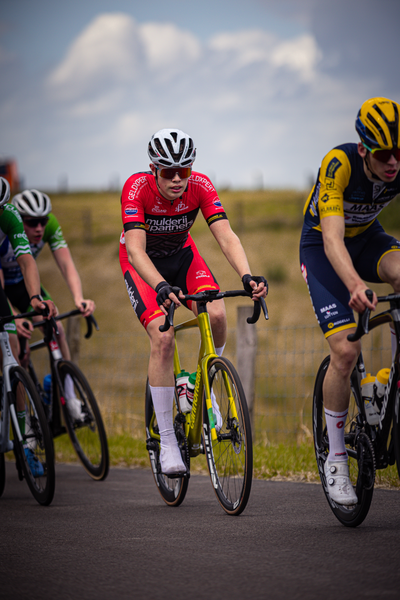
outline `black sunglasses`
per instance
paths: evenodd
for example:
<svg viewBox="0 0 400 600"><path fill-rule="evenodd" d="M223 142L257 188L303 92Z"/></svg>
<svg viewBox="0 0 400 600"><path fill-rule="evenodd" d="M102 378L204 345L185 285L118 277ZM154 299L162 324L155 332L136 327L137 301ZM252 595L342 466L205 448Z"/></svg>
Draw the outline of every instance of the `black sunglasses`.
<svg viewBox="0 0 400 600"><path fill-rule="evenodd" d="M33 228L37 227L39 224L44 227L45 227L49 220L49 217L43 217L41 218L23 219L24 224L27 224L27 226Z"/></svg>

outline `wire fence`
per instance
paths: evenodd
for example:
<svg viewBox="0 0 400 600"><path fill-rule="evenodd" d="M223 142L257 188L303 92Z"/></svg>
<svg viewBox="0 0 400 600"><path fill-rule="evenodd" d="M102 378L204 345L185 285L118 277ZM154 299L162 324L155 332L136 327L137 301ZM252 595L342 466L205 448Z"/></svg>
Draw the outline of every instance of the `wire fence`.
<svg viewBox="0 0 400 600"><path fill-rule="evenodd" d="M315 377L322 359L329 353L328 346L318 326L304 327L276 328L268 326L257 332L255 398L253 421L253 435L256 442L274 444L288 440L299 443L312 436L312 396ZM108 435L124 433L144 440L144 399L149 347L146 335L141 331L139 335L125 334L119 335L95 333L91 339L81 343L79 365L88 379L100 406ZM389 367L391 360L390 337L389 327L373 330L363 341L363 352L368 371L375 373L382 367ZM198 335L197 330L187 330L178 341L181 364L187 371L194 371L197 363ZM47 350L42 350L34 353L33 358L36 369L42 378L48 370ZM236 331L233 327L229 332L224 355L236 365Z"/></svg>

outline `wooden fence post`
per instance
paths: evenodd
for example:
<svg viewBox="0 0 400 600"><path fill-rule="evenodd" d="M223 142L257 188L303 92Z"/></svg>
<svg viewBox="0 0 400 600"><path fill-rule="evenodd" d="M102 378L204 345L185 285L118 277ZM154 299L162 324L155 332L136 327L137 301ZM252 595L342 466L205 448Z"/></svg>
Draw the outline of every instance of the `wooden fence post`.
<svg viewBox="0 0 400 600"><path fill-rule="evenodd" d="M254 440L253 416L254 410L255 386L255 375L256 371L255 367L257 348L257 336L256 325L248 324L246 319L253 314L253 306L239 306L237 310L236 351L236 358L237 370L241 380L247 401L249 410Z"/></svg>
<svg viewBox="0 0 400 600"><path fill-rule="evenodd" d="M73 317L69 317L67 320L67 329L66 333L67 341L70 351L72 362L78 363L79 359L80 347L80 323L81 317L78 315Z"/></svg>

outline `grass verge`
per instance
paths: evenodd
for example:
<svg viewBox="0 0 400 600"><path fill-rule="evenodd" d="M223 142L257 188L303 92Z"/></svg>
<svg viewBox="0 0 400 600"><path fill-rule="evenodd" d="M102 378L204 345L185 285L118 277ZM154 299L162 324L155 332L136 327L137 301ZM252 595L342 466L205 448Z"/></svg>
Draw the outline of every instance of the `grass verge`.
<svg viewBox="0 0 400 600"><path fill-rule="evenodd" d="M282 444L274 445L254 444L254 479L286 480L319 483L319 477L316 465L314 450L312 442L298 444ZM115 467L138 468L150 468L149 461L144 440L125 435L115 435L108 438L110 458L110 465ZM78 462L75 453L67 435L63 435L55 440L56 462ZM377 471L376 476L376 487L395 488L400 489L400 483L396 465ZM205 456L201 455L191 461L191 472L198 474L208 474Z"/></svg>

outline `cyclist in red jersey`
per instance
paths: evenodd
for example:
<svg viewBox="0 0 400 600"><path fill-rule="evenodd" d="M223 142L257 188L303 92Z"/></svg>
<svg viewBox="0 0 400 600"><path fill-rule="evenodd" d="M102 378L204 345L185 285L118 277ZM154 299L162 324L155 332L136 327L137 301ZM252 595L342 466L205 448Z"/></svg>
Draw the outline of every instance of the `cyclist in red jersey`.
<svg viewBox="0 0 400 600"><path fill-rule="evenodd" d="M174 431L172 413L174 394L174 377L173 368L174 336L172 328L163 334L158 330L172 301L178 307L182 302L172 291L171 286L179 286L181 293L192 294L209 289L219 289L218 284L196 247L189 232L200 209L221 249L228 261L241 278L245 289L252 293L253 300L267 296L267 283L264 277L252 276L246 255L238 237L232 230L216 191L208 177L191 169L197 153L191 137L177 129L163 129L154 134L149 142L148 151L151 171L134 174L125 183L121 196L123 228L120 243L120 262L131 304L149 336L151 345L148 376L161 439L161 469L166 475L184 473L186 469L181 457ZM217 353L221 355L225 346L227 329L225 308L222 299L209 304L209 312ZM196 314L197 306L188 301L188 307Z"/></svg>

